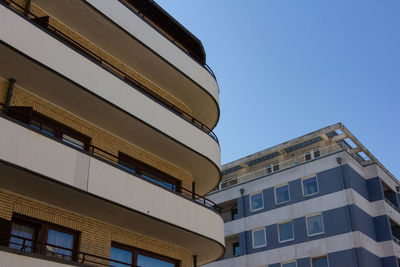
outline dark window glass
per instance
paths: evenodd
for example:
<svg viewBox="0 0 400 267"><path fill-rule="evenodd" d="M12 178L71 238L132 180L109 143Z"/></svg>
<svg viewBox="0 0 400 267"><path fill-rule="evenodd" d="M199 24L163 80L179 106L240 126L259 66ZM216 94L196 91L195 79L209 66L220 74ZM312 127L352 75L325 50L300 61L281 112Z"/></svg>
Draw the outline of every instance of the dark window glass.
<svg viewBox="0 0 400 267"><path fill-rule="evenodd" d="M321 150L317 149L313 151L314 155L314 158L316 158L320 156L320 151Z"/></svg>
<svg viewBox="0 0 400 267"><path fill-rule="evenodd" d="M237 220L238 218L238 209L236 208L232 208L231 211L231 220Z"/></svg>
<svg viewBox="0 0 400 267"><path fill-rule="evenodd" d="M141 267L173 267L176 265L173 263L169 262L156 258L139 254L138 257L137 261L137 265Z"/></svg>
<svg viewBox="0 0 400 267"><path fill-rule="evenodd" d="M328 267L328 259L325 255L325 257L322 257L313 259L313 267Z"/></svg>
<svg viewBox="0 0 400 267"><path fill-rule="evenodd" d="M240 254L240 246L239 242L235 242L234 244L233 242L233 255L235 256L239 256Z"/></svg>
<svg viewBox="0 0 400 267"><path fill-rule="evenodd" d="M110 262L110 266L117 267L123 267L130 266L132 263L133 253L130 251L119 248L113 247L111 247L110 256L111 261ZM127 264L122 264L125 263Z"/></svg>
<svg viewBox="0 0 400 267"><path fill-rule="evenodd" d="M276 202L278 204L289 201L289 185L284 185L275 188Z"/></svg>

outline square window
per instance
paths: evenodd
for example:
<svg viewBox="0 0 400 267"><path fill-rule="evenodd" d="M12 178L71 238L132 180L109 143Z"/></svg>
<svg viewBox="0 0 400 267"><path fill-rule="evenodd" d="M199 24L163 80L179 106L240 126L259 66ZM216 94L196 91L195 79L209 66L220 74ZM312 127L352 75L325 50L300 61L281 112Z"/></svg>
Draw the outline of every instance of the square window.
<svg viewBox="0 0 400 267"><path fill-rule="evenodd" d="M252 234L253 242L253 248L258 248L267 246L266 245L266 237L265 228L261 228L263 229L253 230Z"/></svg>
<svg viewBox="0 0 400 267"><path fill-rule="evenodd" d="M327 256L322 256L324 257L313 258L312 261L312 267L326 267L330 266L328 264L328 260Z"/></svg>
<svg viewBox="0 0 400 267"><path fill-rule="evenodd" d="M284 267L297 267L297 265L296 261L291 261L293 262L282 263L281 266Z"/></svg>
<svg viewBox="0 0 400 267"><path fill-rule="evenodd" d="M290 200L289 191L289 185L287 184L285 185L275 187L275 198L276 204L280 204L286 202Z"/></svg>
<svg viewBox="0 0 400 267"><path fill-rule="evenodd" d="M252 212L263 209L264 205L263 200L263 194L264 193L260 192L258 193L257 193L250 195L250 208L251 212Z"/></svg>
<svg viewBox="0 0 400 267"><path fill-rule="evenodd" d="M293 227L292 221L289 222L278 224L278 230L279 238L279 242L285 242L294 240Z"/></svg>
<svg viewBox="0 0 400 267"><path fill-rule="evenodd" d="M319 148L317 148L311 151L309 151L304 154L305 160L306 161L307 161L320 157L321 154Z"/></svg>
<svg viewBox="0 0 400 267"><path fill-rule="evenodd" d="M318 193L319 191L317 177L315 176L308 178L302 180L303 188L303 195L306 196L312 195Z"/></svg>
<svg viewBox="0 0 400 267"><path fill-rule="evenodd" d="M274 172L279 171L280 167L279 168L279 163L277 162L270 164L265 167L266 172L269 174Z"/></svg>
<svg viewBox="0 0 400 267"><path fill-rule="evenodd" d="M233 242L233 256L239 256L240 254L240 246L239 242L235 242L234 244Z"/></svg>
<svg viewBox="0 0 400 267"><path fill-rule="evenodd" d="M307 226L308 236L311 236L320 234L324 233L324 229L323 220L322 214L316 214L318 215L314 215L306 217L307 222Z"/></svg>

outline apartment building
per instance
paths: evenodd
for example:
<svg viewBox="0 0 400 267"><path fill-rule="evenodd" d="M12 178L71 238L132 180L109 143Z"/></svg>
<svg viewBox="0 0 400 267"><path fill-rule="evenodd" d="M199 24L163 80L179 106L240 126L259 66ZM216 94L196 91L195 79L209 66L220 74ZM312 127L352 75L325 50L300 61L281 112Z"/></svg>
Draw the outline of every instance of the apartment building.
<svg viewBox="0 0 400 267"><path fill-rule="evenodd" d="M222 214L225 224L226 253L222 259L207 265L207 267L238 266L257 267L261 266L280 267L399 267L400 245L399 181L340 123L319 130L226 164L222 166L223 181L208 197L219 205L223 210Z"/></svg>
<svg viewBox="0 0 400 267"><path fill-rule="evenodd" d="M0 0L0 266L119 266L179 266L186 267L209 263L223 256L225 251L222 219L215 204L203 196L219 184L221 179L219 142L212 131L219 119L219 91L216 78L206 63L206 56L201 42L152 0Z"/></svg>

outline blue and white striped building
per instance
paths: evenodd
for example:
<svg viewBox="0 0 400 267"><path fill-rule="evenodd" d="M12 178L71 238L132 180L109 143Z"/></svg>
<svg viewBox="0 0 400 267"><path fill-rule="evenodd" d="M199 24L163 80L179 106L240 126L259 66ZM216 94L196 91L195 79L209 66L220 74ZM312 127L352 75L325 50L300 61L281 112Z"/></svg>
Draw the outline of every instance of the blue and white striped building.
<svg viewBox="0 0 400 267"><path fill-rule="evenodd" d="M212 267L228 266L271 267L386 267L399 266L400 252L400 243L399 182L343 125L339 123L224 165L223 170L223 178L219 187L208 196L224 209L226 252L223 259L205 266Z"/></svg>

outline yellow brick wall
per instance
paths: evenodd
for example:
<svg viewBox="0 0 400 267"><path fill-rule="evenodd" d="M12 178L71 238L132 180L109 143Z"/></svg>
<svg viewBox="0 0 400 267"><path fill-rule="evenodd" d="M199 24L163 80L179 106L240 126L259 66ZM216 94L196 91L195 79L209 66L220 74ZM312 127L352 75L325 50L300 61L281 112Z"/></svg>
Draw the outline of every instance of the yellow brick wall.
<svg viewBox="0 0 400 267"><path fill-rule="evenodd" d="M162 89L120 61L85 38L81 35L60 22L54 18L50 16L49 24L72 39L78 43L82 45L90 51L94 53L133 78L137 81L142 84L149 89L187 113L192 115L190 108L181 101L172 95ZM49 15L37 6L35 4L31 4L30 8L30 12L39 17L45 16ZM25 0L15 0L21 6L25 6ZM15 7L14 5L11 6Z"/></svg>
<svg viewBox="0 0 400 267"><path fill-rule="evenodd" d="M11 106L31 106L35 110L78 131L83 134L91 137L91 144L105 150L114 155L118 155L118 150L162 171L182 181L182 186L190 190L193 179L190 174L182 169L143 150L126 141L115 136L106 131L99 128L60 108L59 108L19 87L18 80L15 84L11 101ZM8 81L0 77L0 97L1 103L4 103L6 93L8 85Z"/></svg>
<svg viewBox="0 0 400 267"><path fill-rule="evenodd" d="M6 190L0 189L0 218L11 220L13 213L17 213L76 230L81 232L79 244L79 251L97 255L102 257L109 258L110 247L112 241L119 242L131 246L149 251L172 258L177 259L181 261L181 267L187 267L192 266L192 257L190 251L178 246L159 241L155 239L112 225L75 213L44 203L15 194Z"/></svg>

